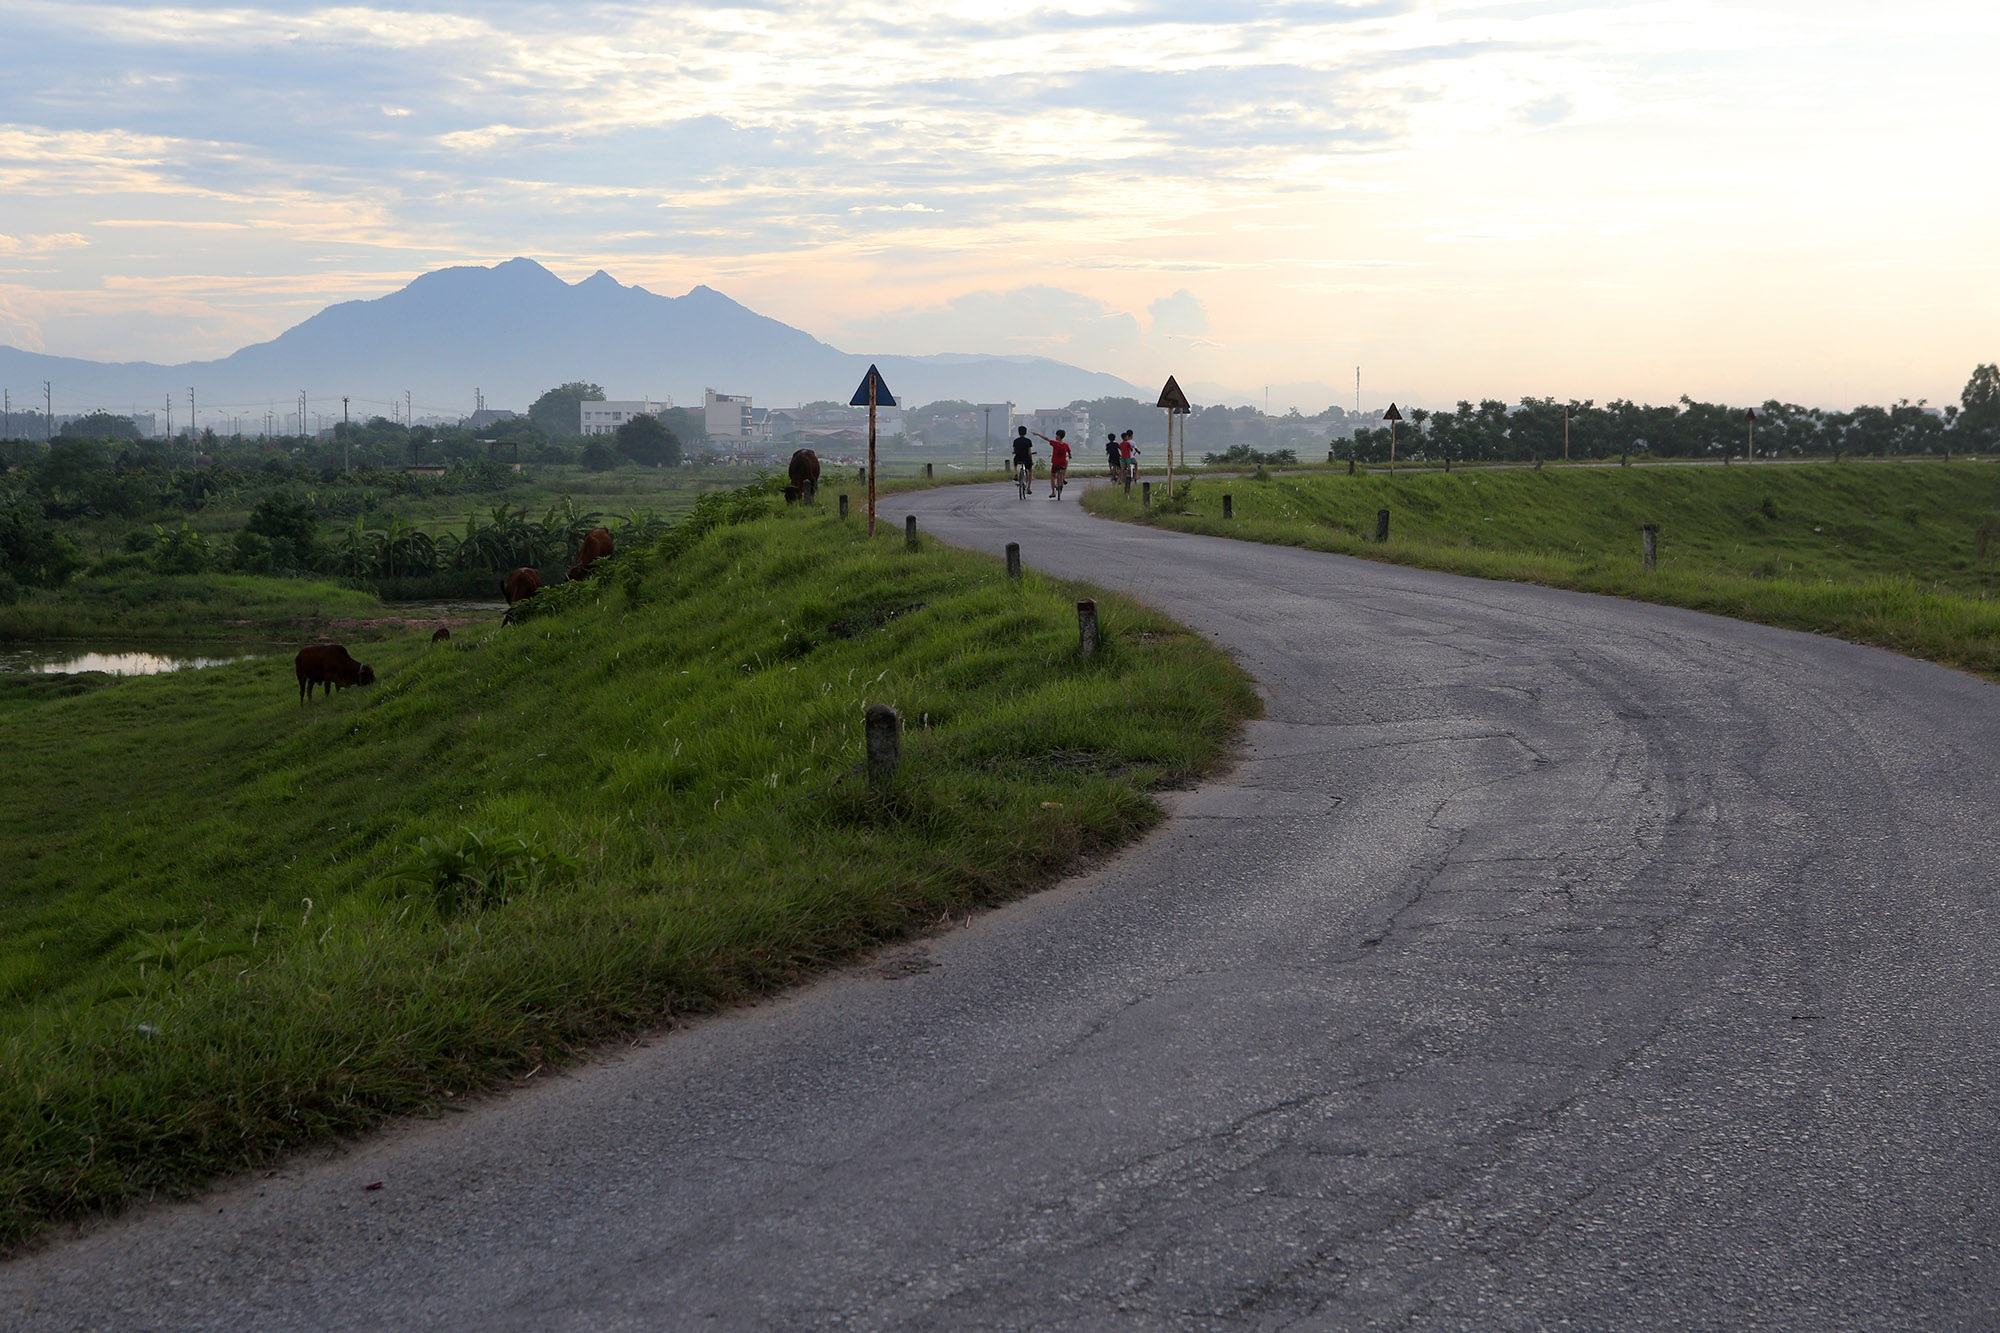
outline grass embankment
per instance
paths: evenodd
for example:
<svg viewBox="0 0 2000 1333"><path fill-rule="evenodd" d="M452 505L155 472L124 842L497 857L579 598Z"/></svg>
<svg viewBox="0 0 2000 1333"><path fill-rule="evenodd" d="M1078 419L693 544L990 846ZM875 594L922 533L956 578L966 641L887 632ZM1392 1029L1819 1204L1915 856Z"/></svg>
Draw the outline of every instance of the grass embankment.
<svg viewBox="0 0 2000 1333"><path fill-rule="evenodd" d="M1988 674L2000 672L2000 465L1959 463L1916 467L1833 465L1567 470L1196 481L1190 513L1170 515L1102 487L1084 501L1091 512L1188 531L1299 546L1491 578L1517 580L1650 600L1871 643ZM1641 566L1639 529L1644 522L1659 525L1659 569L1649 576ZM1376 512L1392 511L1390 541L1373 543ZM1235 519L1220 517L1223 494L1233 496Z"/></svg>
<svg viewBox="0 0 2000 1333"><path fill-rule="evenodd" d="M352 622L385 616L384 606L374 595L330 582L236 574L164 575L133 573L94 578L78 578L58 589L27 589L16 603L0 606L0 640L114 638L193 642L294 638L304 641L335 622Z"/></svg>
<svg viewBox="0 0 2000 1333"><path fill-rule="evenodd" d="M0 807L9 811L0 869L0 1249L55 1219L197 1185L209 1177L559 1061L591 1043L777 986L874 945L1049 881L1083 854L1130 840L1157 818L1152 792L1208 770L1256 703L1248 681L1216 649L1136 605L1100 597L1110 649L1087 664L1076 657L1075 589L1032 575L1015 584L990 560L929 545L906 554L900 531L869 544L857 527L760 497L714 500L652 552L623 554L607 577L559 588L521 625L465 632L437 649L411 636L368 649L381 683L302 708L283 658L135 681L0 711ZM889 794L871 795L857 771L865 704L896 705L908 722L903 778ZM732 503L753 517L694 535Z"/></svg>

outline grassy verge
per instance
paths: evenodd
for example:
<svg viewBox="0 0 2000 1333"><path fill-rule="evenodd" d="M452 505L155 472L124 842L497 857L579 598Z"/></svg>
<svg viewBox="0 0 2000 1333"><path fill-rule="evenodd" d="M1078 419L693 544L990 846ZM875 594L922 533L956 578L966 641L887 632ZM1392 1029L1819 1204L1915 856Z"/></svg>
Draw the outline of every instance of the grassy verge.
<svg viewBox="0 0 2000 1333"><path fill-rule="evenodd" d="M1517 580L1650 600L1866 642L1987 674L2000 673L2000 465L1958 463L1906 468L1824 464L1775 467L1524 470L1478 474L1365 475L1196 481L1187 513L1151 512L1107 487L1092 491L1084 502L1093 513L1188 531L1305 547L1497 579ZM1641 566L1639 527L1645 522L1660 527L1660 568L1650 575ZM1376 512L1391 510L1391 540L1373 542ZM1235 518L1220 517L1225 492L1233 498Z"/></svg>
<svg viewBox="0 0 2000 1333"><path fill-rule="evenodd" d="M554 590L521 625L466 631L437 649L412 635L370 649L381 683L302 708L281 659L127 682L73 696L50 685L0 711L0 806L10 813L0 866L0 1249L59 1219L196 1186L213 1176L557 1062L595 1042L780 985L877 944L1050 881L1081 856L1132 839L1158 818L1153 793L1210 769L1256 702L1248 680L1211 646L1137 605L1100 597L1110 650L1087 664L1075 657L1074 589L1033 575L1016 584L987 559L929 545L906 554L898 531L870 544L856 527L756 496L713 500L653 551L622 554L608 576ZM904 774L891 792L871 794L857 772L863 706L880 701L907 718Z"/></svg>
<svg viewBox="0 0 2000 1333"><path fill-rule="evenodd" d="M0 640L115 638L131 640L215 641L312 637L315 632L337 622L363 621L384 615L383 604L373 595L329 582L230 574L166 575L136 574L78 578L58 589L26 589L18 602L0 607Z"/></svg>

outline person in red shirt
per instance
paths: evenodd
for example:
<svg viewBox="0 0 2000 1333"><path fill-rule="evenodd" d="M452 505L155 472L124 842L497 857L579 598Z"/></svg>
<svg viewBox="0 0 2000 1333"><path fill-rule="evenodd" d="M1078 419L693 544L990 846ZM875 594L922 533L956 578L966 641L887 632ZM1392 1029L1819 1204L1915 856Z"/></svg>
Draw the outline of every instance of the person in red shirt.
<svg viewBox="0 0 2000 1333"><path fill-rule="evenodd" d="M1051 500L1058 500L1066 479L1067 466L1072 450L1071 445L1067 442L1065 430L1059 429L1053 438L1037 433L1049 446L1051 457Z"/></svg>

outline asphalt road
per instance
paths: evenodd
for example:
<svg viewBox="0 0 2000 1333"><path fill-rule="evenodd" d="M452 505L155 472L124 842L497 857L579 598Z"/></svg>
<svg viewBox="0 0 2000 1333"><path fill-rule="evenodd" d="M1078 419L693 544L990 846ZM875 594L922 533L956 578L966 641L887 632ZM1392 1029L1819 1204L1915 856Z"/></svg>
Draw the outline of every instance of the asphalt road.
<svg viewBox="0 0 2000 1333"><path fill-rule="evenodd" d="M2000 689L1884 652L1667 609L1118 525L1001 486L892 497L884 516L993 553L1018 538L1031 565L1146 597L1232 648L1265 688L1269 707L1231 778L1173 799L1179 816L1113 866L777 1001L727 1015L546 1085L112 1225L0 1269L0 1326L43 1327L1211 1327L1989 1327L2000 1320L1995 818L2000 799Z"/></svg>

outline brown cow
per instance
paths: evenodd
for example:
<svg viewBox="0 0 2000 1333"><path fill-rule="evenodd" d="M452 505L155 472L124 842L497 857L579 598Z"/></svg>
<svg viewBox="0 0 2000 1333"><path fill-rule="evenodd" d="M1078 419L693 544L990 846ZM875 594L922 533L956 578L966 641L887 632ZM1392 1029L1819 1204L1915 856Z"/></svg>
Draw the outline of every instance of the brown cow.
<svg viewBox="0 0 2000 1333"><path fill-rule="evenodd" d="M371 666L357 662L342 644L316 644L303 647L295 657L295 671L299 685L301 704L305 703L315 685L322 686L328 695L335 689L374 684L375 676Z"/></svg>
<svg viewBox="0 0 2000 1333"><path fill-rule="evenodd" d="M452 636L448 625L440 625L435 631L431 639L432 644L448 641Z"/></svg>
<svg viewBox="0 0 2000 1333"><path fill-rule="evenodd" d="M517 568L507 575L503 581L502 590L509 607L533 595L541 589L543 585L538 569L524 566Z"/></svg>
<svg viewBox="0 0 2000 1333"><path fill-rule="evenodd" d="M589 577L590 567L596 559L612 556L613 544L611 533L605 527L598 527L587 533L583 539L575 562L569 570L568 576L571 581L578 581Z"/></svg>
<svg viewBox="0 0 2000 1333"><path fill-rule="evenodd" d="M815 502L817 485L820 475L820 463L815 452L810 449L799 449L791 456L788 473L792 488L796 490L799 497L809 504Z"/></svg>

